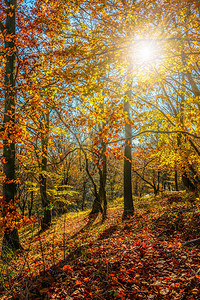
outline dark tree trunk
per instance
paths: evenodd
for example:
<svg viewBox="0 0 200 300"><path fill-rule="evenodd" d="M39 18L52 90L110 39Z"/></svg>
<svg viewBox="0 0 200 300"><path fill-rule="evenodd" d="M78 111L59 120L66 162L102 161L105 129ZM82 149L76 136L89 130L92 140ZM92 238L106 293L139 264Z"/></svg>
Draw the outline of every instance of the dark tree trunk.
<svg viewBox="0 0 200 300"><path fill-rule="evenodd" d="M130 105L128 101L124 101L124 112L128 114L127 115L128 121L125 122L125 142L124 163L124 210L123 214L122 219L126 219L130 217L134 214L134 210L132 192L132 183L131 170L132 166L131 147L131 137L132 135L131 124L129 124L130 112Z"/></svg>
<svg viewBox="0 0 200 300"><path fill-rule="evenodd" d="M106 151L106 144L104 143L102 143L103 149L102 159L103 165L102 169L99 168L100 182L99 194L101 203L103 203L102 220L103 222L106 219L107 215L107 202L106 189L107 171L107 162L106 155L104 154Z"/></svg>
<svg viewBox="0 0 200 300"><path fill-rule="evenodd" d="M188 189L190 191L195 191L196 189L196 187L195 186L189 178L186 172L185 171L182 175L182 179L183 183L187 190Z"/></svg>
<svg viewBox="0 0 200 300"><path fill-rule="evenodd" d="M41 167L42 171L39 176L40 188L40 193L43 211L43 217L41 223L41 230L43 231L49 228L51 224L52 214L50 203L47 196L47 180L45 172L47 171L47 157L45 156L43 156L42 161L42 165Z"/></svg>
<svg viewBox="0 0 200 300"><path fill-rule="evenodd" d="M94 194L95 198L94 200L92 209L89 215L89 224L91 220L93 221L97 217L98 213L103 211L101 206L101 202L98 191L97 192L97 187L95 182L94 181L92 176L89 171L89 165L87 156L84 150L82 148L85 157L86 167L86 171L89 178L90 179L94 189Z"/></svg>
<svg viewBox="0 0 200 300"><path fill-rule="evenodd" d="M16 188L15 177L15 143L13 140L11 130L14 129L15 123L16 94L15 87L15 63L16 57L15 34L15 22L16 0L10 0L7 5L7 9L6 11L7 15L5 28L3 34L4 34L5 42L6 61L4 82L5 86L5 103L4 118L3 122L4 128L10 128L6 137L4 137L3 146L3 155L5 162L3 165L3 171L6 179L3 185L3 197L5 202L8 207L10 203L15 201ZM22 247L21 246L19 241L19 237L17 229L10 229L6 227L4 233L3 241L2 246L2 255L7 255L5 254L9 251L13 252ZM6 213L11 211L6 209L4 211L4 216L6 216ZM1 28L3 25L1 23Z"/></svg>
<svg viewBox="0 0 200 300"><path fill-rule="evenodd" d="M178 172L179 171L175 170L175 179L174 177L175 181L175 190L178 191L179 191L178 180Z"/></svg>
<svg viewBox="0 0 200 300"><path fill-rule="evenodd" d="M33 196L34 194L32 190L31 192L31 196L30 194L31 199L29 203L28 201L28 210L29 218L30 218L32 214L33 204L34 197Z"/></svg>
<svg viewBox="0 0 200 300"><path fill-rule="evenodd" d="M2 257L6 256L9 253L14 253L16 250L21 249L22 249L22 247L19 241L19 239L18 230L16 229L11 230L11 231L8 229L4 231L4 235L2 245Z"/></svg>
<svg viewBox="0 0 200 300"><path fill-rule="evenodd" d="M95 198L93 204L92 209L90 213L90 216L94 216L99 214L97 213L101 212L103 215L103 210L101 204L101 200L98 192L95 196Z"/></svg>
<svg viewBox="0 0 200 300"><path fill-rule="evenodd" d="M98 168L99 172L100 179L99 190L98 192L95 184L93 180L94 191L95 193L95 198L93 204L92 210L90 214L91 216L98 215L99 212L101 212L102 216L102 220L103 222L106 218L107 214L107 202L105 186L106 186L107 170L107 166L106 155L104 154L106 150L106 143L105 145L102 141L102 160L103 166ZM103 209L102 206L102 202L103 204Z"/></svg>
<svg viewBox="0 0 200 300"><path fill-rule="evenodd" d="M154 195L156 196L158 194L158 190L156 186L154 186Z"/></svg>
<svg viewBox="0 0 200 300"><path fill-rule="evenodd" d="M156 178L155 171L154 169L153 171L153 183L154 195L156 196L158 192L158 189L156 188L159 188L159 184L157 185L156 186L156 181L155 176Z"/></svg>
<svg viewBox="0 0 200 300"><path fill-rule="evenodd" d="M40 192L42 205L43 211L43 217L41 223L41 231L44 231L50 227L52 219L52 212L51 203L48 198L47 193L47 178L46 174L47 170L48 144L49 124L49 111L47 107L46 110L46 120L44 120L43 129L43 131L41 135L42 151L41 174L40 172L39 178L40 186Z"/></svg>
<svg viewBox="0 0 200 300"><path fill-rule="evenodd" d="M194 191L196 190L196 186L191 180L189 175L186 171L186 169L184 166L182 176L182 181L185 187L190 191ZM180 134L179 134L177 138L177 144L180 149L182 145L183 144L185 143L184 138L185 137ZM194 172L194 168L190 165L188 161L188 157L184 157L184 159L188 162L188 166L190 170L194 174L195 174Z"/></svg>

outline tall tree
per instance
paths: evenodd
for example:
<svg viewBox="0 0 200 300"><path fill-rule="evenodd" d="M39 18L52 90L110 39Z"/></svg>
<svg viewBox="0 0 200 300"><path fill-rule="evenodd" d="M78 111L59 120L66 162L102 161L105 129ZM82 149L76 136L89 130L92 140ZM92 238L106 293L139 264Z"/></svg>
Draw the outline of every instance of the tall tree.
<svg viewBox="0 0 200 300"><path fill-rule="evenodd" d="M129 104L130 98L130 91L128 91L126 96L124 100L124 112L126 113L125 130L125 140L124 161L124 210L122 218L125 219L133 215L134 211L133 201L132 190L132 162L131 145L131 141L132 133L130 119L130 102Z"/></svg>
<svg viewBox="0 0 200 300"><path fill-rule="evenodd" d="M15 125L16 94L15 85L17 73L16 72L16 53L17 49L16 42L16 20L15 16L17 7L17 0L11 0L9 1L5 0L5 7L6 17L5 26L0 20L0 28L4 38L4 45L5 73L4 77L5 97L5 105L3 123L4 136L3 139L3 155L4 159L3 170L5 178L3 185L3 190L4 212L5 221L9 214L13 214L13 222L15 222L15 206L14 206L16 190L15 164L16 160L16 150L15 135L14 137L16 124ZM7 249L14 251L21 248L19 240L18 230L15 226L11 227L5 224L4 234L2 248L2 254L6 253Z"/></svg>

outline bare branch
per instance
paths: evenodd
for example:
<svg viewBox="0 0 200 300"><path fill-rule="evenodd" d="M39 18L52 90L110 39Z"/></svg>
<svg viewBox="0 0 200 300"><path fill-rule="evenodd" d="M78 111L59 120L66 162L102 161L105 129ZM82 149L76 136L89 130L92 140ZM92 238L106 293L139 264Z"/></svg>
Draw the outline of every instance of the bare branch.
<svg viewBox="0 0 200 300"><path fill-rule="evenodd" d="M187 246L193 244L200 244L200 238L196 238L198 239L191 240L184 243L183 246Z"/></svg>
<svg viewBox="0 0 200 300"><path fill-rule="evenodd" d="M161 109L155 104L139 96L135 95L137 97L142 101L149 105L150 105L159 111L168 121L170 123L174 126L175 126L175 125L165 113L165 111L164 113L162 109Z"/></svg>
<svg viewBox="0 0 200 300"><path fill-rule="evenodd" d="M200 139L200 136L198 136L194 134L187 132L179 130L169 131L164 131L160 130L162 131L157 130L159 131L153 130L145 130L147 131L143 131L136 134L130 137L129 140L137 137L143 134L148 133L154 133L167 134L180 133L191 136L196 139ZM127 139L128 138L125 138L120 139L109 142L105 143L107 144L111 144L119 142L121 142Z"/></svg>
<svg viewBox="0 0 200 300"><path fill-rule="evenodd" d="M141 175L135 170L132 171L135 172L137 175L139 177L145 182L149 185L154 188L154 185L150 182L148 181Z"/></svg>
<svg viewBox="0 0 200 300"><path fill-rule="evenodd" d="M65 160L68 155L78 150L80 150L80 148L75 148L69 151L61 158L60 157L60 161L58 162L49 163L48 165L55 165L59 164Z"/></svg>

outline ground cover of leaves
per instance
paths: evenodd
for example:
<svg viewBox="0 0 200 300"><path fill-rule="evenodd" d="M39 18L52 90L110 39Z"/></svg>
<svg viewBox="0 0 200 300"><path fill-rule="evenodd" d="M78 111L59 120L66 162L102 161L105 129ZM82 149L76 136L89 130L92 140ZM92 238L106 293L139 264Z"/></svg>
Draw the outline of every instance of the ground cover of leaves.
<svg viewBox="0 0 200 300"><path fill-rule="evenodd" d="M1 299L97 299L157 299L200 300L200 256L199 245L183 246L185 241L199 237L200 227L200 214L199 199L192 197L187 201L178 195L174 195L163 198L141 200L136 203L136 212L132 219L125 222L121 222L122 205L111 207L108 211L108 218L103 225L98 218L90 227L86 226L88 220L87 213L78 214L72 213L62 217L47 231L42 234L37 234L36 228L26 230L21 233L26 250L10 260L1 262L1 277L2 281L1 288L2 292Z"/></svg>

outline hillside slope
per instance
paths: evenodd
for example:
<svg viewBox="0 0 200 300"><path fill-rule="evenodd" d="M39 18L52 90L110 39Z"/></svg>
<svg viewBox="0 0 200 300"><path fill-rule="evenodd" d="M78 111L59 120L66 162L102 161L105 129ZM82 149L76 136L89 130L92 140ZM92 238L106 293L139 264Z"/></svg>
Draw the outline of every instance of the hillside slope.
<svg viewBox="0 0 200 300"><path fill-rule="evenodd" d="M58 219L51 229L42 234L38 234L36 225L22 230L21 235L26 251L19 253L16 257L1 263L2 294L0 299L128 299L179 299L196 300L200 299L200 257L199 244L191 244L184 246L185 241L200 237L200 210L199 199L191 195L186 195L182 193L169 193L164 196L155 198L149 197L135 200L136 211L133 218L125 222L121 222L122 203L115 203L108 209L108 218L103 225L98 218L93 224L87 226L88 218L88 212L80 213L70 213Z"/></svg>

